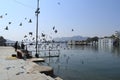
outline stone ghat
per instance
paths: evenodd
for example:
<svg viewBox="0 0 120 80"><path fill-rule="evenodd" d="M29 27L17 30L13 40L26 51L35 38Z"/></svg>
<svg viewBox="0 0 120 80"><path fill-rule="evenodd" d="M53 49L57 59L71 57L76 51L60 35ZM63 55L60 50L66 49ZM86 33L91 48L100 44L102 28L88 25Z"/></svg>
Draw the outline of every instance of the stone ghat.
<svg viewBox="0 0 120 80"><path fill-rule="evenodd" d="M24 59L19 59L15 57L10 56L13 54L17 54L16 53L14 50L14 48L10 47L0 47L0 80L63 80L59 78L53 78L49 76L50 74L53 75L53 69L51 67L47 66L41 66L33 62L32 63L32 59L22 60ZM34 58L33 60L35 60ZM47 74L49 75L46 75Z"/></svg>

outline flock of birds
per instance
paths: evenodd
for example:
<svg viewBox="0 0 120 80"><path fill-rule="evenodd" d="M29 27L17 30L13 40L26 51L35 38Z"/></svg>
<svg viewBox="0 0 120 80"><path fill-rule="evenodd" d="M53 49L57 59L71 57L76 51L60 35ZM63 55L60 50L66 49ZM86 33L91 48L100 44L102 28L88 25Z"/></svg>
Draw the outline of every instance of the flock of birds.
<svg viewBox="0 0 120 80"><path fill-rule="evenodd" d="M30 41L31 42L35 42L35 37L33 36L33 32L29 32L28 35L24 35L24 39L22 41L26 42ZM49 36L49 37L54 43L53 37L52 39L52 34L48 35L44 33L43 31L39 36L39 41L43 42L41 41L47 41L48 36ZM59 33L58 32L57 28L54 26L52 28L52 32L55 34ZM4 30L9 30L9 25L13 24L13 22L9 21L7 26L5 26ZM0 19L6 18L4 17L9 15L8 14L8 13L4 13L6 14L0 15ZM32 19L26 18L25 16L24 20L27 20L28 23L32 23ZM22 26L23 26L23 22L21 22L17 25ZM59 2L56 3L59 5L61 5L61 3ZM75 29L71 29L72 33L74 30ZM30 38L32 39L29 39Z"/></svg>
<svg viewBox="0 0 120 80"><path fill-rule="evenodd" d="M5 15L1 15L0 18L1 19L2 19L9 14L5 13ZM5 30L9 30L9 27L7 26L3 29ZM32 21L33 20L29 19L28 23L32 23ZM9 25L11 25L13 23L9 21L8 24ZM20 21L19 26L22 26L22 22L21 23ZM27 18L24 19L27 20Z"/></svg>

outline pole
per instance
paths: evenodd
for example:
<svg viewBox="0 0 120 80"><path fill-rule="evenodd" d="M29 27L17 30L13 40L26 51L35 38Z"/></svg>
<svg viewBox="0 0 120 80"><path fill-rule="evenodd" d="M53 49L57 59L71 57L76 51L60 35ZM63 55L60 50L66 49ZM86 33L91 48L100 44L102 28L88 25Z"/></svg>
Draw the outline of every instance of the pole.
<svg viewBox="0 0 120 80"><path fill-rule="evenodd" d="M35 11L36 17L36 52L35 57L39 58L37 57L39 57L38 52L38 14L40 13L39 9L40 11L39 6L39 0L37 0L37 10Z"/></svg>

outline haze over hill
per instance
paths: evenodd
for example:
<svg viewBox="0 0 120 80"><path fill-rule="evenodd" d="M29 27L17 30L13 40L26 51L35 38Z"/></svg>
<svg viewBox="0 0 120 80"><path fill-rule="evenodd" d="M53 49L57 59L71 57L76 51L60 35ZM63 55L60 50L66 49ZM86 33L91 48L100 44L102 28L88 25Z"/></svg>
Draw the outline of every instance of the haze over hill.
<svg viewBox="0 0 120 80"><path fill-rule="evenodd" d="M68 37L55 38L53 39L56 41L67 41L72 40L77 41L86 40L88 37L79 36L78 34L78 36Z"/></svg>
<svg viewBox="0 0 120 80"><path fill-rule="evenodd" d="M15 43L15 41L7 39L6 38L6 43Z"/></svg>

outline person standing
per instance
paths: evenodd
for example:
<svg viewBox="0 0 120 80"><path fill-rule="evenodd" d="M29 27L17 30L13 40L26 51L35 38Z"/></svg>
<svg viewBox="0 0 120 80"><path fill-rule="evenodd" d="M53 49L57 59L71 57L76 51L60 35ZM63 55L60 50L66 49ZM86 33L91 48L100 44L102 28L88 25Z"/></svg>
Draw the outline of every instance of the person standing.
<svg viewBox="0 0 120 80"><path fill-rule="evenodd" d="M18 48L18 41L16 41L14 46L15 50L16 52Z"/></svg>
<svg viewBox="0 0 120 80"><path fill-rule="evenodd" d="M25 46L23 42L21 44L21 49L23 49L24 51L25 47Z"/></svg>

